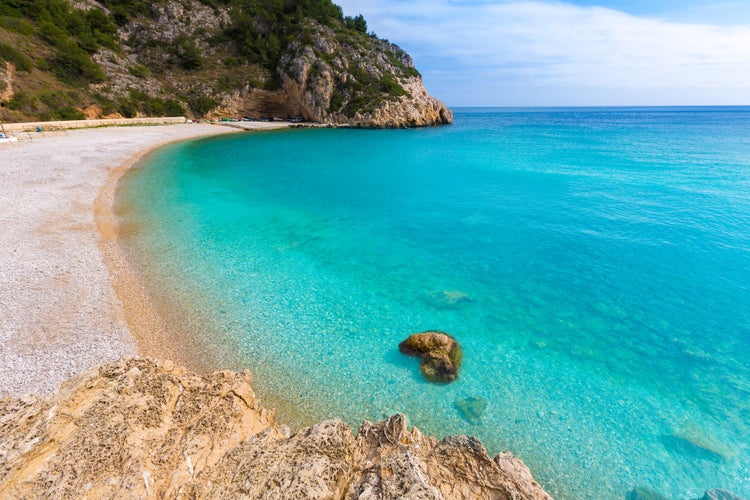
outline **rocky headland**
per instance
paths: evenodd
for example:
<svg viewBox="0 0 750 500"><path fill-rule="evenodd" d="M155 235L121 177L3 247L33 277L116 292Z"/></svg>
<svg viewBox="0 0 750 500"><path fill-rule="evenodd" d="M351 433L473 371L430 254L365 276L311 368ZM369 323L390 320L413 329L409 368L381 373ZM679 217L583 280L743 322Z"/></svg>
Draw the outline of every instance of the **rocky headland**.
<svg viewBox="0 0 750 500"><path fill-rule="evenodd" d="M23 3L9 9L0 20L0 102L5 103L5 122L183 115L193 118L298 118L324 124L382 128L415 127L452 123L452 111L427 92L410 56L397 46L370 33L362 16L350 17L329 0L285 2L266 2L258 0L83 0L70 3L63 0L54 9L45 5L33 8Z"/></svg>
<svg viewBox="0 0 750 500"><path fill-rule="evenodd" d="M202 376L191 373L169 361L126 358L90 370L63 384L56 393L48 397L0 398L0 498L287 498L538 499L551 498L533 479L527 467L510 453L501 453L491 459L480 441L468 436L448 437L440 441L422 434L416 427L408 428L404 415L397 414L377 423L364 422L356 434L341 420L325 421L293 433L275 420L275 412L262 407L252 391L250 373L222 371Z"/></svg>

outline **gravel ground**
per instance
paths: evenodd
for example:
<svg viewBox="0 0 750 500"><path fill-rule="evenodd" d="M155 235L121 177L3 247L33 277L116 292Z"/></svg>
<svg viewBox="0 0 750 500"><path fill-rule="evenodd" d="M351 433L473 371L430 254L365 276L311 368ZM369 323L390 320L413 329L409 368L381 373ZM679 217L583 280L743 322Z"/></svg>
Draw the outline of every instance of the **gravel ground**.
<svg viewBox="0 0 750 500"><path fill-rule="evenodd" d="M204 124L88 129L64 132L22 135L18 143L0 144L0 396L18 396L30 393L45 394L55 391L60 383L85 370L102 363L138 354L137 344L128 327L120 300L113 290L113 279L104 258L94 208L96 200L118 168L129 163L142 152L164 143L187 138L229 132L228 128Z"/></svg>

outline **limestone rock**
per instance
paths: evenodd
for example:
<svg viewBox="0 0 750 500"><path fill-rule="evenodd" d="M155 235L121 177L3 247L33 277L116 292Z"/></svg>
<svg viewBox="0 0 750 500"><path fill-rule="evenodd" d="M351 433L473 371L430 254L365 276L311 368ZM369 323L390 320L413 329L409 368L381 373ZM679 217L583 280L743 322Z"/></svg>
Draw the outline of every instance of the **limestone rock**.
<svg viewBox="0 0 750 500"><path fill-rule="evenodd" d="M315 33L310 43L292 42L280 63L281 71L289 101L299 100L300 115L317 122L376 128L399 128L451 124L453 119L451 111L441 102L427 92L410 56L397 46L386 41L365 35L349 38L338 37L331 28L312 22L306 28Z"/></svg>
<svg viewBox="0 0 750 500"><path fill-rule="evenodd" d="M423 375L428 381L435 383L449 383L457 378L463 355L461 347L455 339L447 333L439 331L428 331L420 333L413 334L399 344L399 351L405 355L420 357L421 361L420 367Z"/></svg>
<svg viewBox="0 0 750 500"><path fill-rule="evenodd" d="M274 412L261 409L250 386L250 373L219 372L203 377L187 373L184 369L144 360L129 359L91 370L64 384L58 393L47 399L3 400L0 404L0 450L6 450L0 457L0 498L53 496L59 498L94 497L135 497L155 494L175 497L182 485L222 458L226 451L250 436L265 430L277 434Z"/></svg>
<svg viewBox="0 0 750 500"><path fill-rule="evenodd" d="M311 19L304 21L297 38L282 52L276 71L254 64L245 64L233 69L224 68L217 54L231 53L233 45L223 40L224 29L231 24L231 8L222 6L211 8L198 2L166 1L152 5L150 16L137 17L120 29L123 53L103 48L93 57L107 75L106 81L91 87L114 100L127 98L133 90L164 99L178 99L192 114L218 119L224 117L302 117L306 120L323 124L381 128L430 126L451 123L453 118L450 110L427 92L411 58L398 46L368 35L325 26ZM199 71L178 73L179 57L174 49L176 42L184 38L191 40L205 65L212 67ZM162 69L144 74L144 67ZM208 108L199 111L195 106Z"/></svg>
<svg viewBox="0 0 750 500"><path fill-rule="evenodd" d="M480 419L487 407L487 400L480 397L474 396L456 401L456 406L461 416L470 423L477 423Z"/></svg>
<svg viewBox="0 0 750 500"><path fill-rule="evenodd" d="M530 470L523 461L516 457L510 452L501 452L494 457L493 461L500 471L499 474L504 478L505 486L510 491L517 492L515 496L511 496L512 500L529 499L546 499L551 500L552 497L541 488L541 487L533 478Z"/></svg>
<svg viewBox="0 0 750 500"><path fill-rule="evenodd" d="M107 116L118 113L128 117L141 116L184 115L190 118L302 118L325 125L363 127L415 127L452 123L452 111L427 92L410 56L397 46L350 25L333 4L300 1L294 14L284 2L270 2L259 11L241 2L210 2L206 0L161 0L124 8L125 4L92 0L73 0L72 7L89 12L74 19L95 19L104 36L81 42L92 55L75 62L76 75L60 79L52 65L36 65L35 78L13 77L11 68L0 60L0 102L22 93L26 96L5 107L6 121L35 121L46 116L69 115L69 107L88 111L84 116ZM14 32L7 41L32 62L41 52L46 58L59 50L38 25L39 19L26 18L33 28L28 33ZM56 78L61 98L45 100L37 82ZM25 62L17 70L24 74L32 67ZM92 105L100 106L94 115Z"/></svg>
<svg viewBox="0 0 750 500"><path fill-rule="evenodd" d="M356 436L341 420L326 421L291 434L284 426L278 426L273 412L260 407L250 385L250 373L219 372L203 376L191 374L169 362L134 359L125 359L91 370L66 383L50 398L0 399L0 498L187 498L210 499L237 498L389 498L442 499L446 498L549 499L549 495L534 481L527 467L509 452L490 459L480 441L466 435L438 440L422 434L417 428L408 429L404 415L397 414L375 424L364 422Z"/></svg>
<svg viewBox="0 0 750 500"><path fill-rule="evenodd" d="M409 430L404 416L399 414L374 424L366 422L360 427L357 437L357 452L355 460L359 472L351 483L346 498L360 498L481 499L552 499L533 479L527 467L510 453L501 453L494 460L489 457L483 445L475 438L467 436L448 437L440 441L424 435L415 427Z"/></svg>

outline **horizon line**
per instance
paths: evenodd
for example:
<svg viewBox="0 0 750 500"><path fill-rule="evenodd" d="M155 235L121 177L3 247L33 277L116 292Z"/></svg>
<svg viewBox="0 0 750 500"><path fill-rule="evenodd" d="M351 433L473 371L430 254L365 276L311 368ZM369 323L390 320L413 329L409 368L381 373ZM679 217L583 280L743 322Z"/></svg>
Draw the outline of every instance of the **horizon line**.
<svg viewBox="0 0 750 500"><path fill-rule="evenodd" d="M445 104L451 109L485 109L489 108L500 109L591 109L614 108L729 108L750 107L750 104L708 104L660 105L455 105Z"/></svg>

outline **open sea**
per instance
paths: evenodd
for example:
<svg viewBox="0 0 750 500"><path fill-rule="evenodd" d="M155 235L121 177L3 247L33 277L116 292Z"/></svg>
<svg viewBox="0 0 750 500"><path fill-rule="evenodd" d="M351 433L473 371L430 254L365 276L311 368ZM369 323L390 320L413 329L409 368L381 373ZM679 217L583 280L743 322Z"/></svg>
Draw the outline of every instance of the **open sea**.
<svg viewBox="0 0 750 500"><path fill-rule="evenodd" d="M431 435L472 434L483 440L491 455L508 449L528 463L536 479L557 499L623 499L636 487L676 499L700 498L708 488L723 488L750 498L750 107L701 108L641 108L457 109L453 126L408 130L309 129L237 134L174 144L154 152L120 181L115 209L125 229L120 244L155 296L190 323L190 343L215 366L251 369L257 394L281 408L281 418L300 425L338 416L354 426L398 412ZM397 346L408 334L432 329L448 331L462 343L465 359L457 382L435 386L421 379L418 360L400 355ZM461 413L460 402L474 396L487 404L476 422Z"/></svg>

